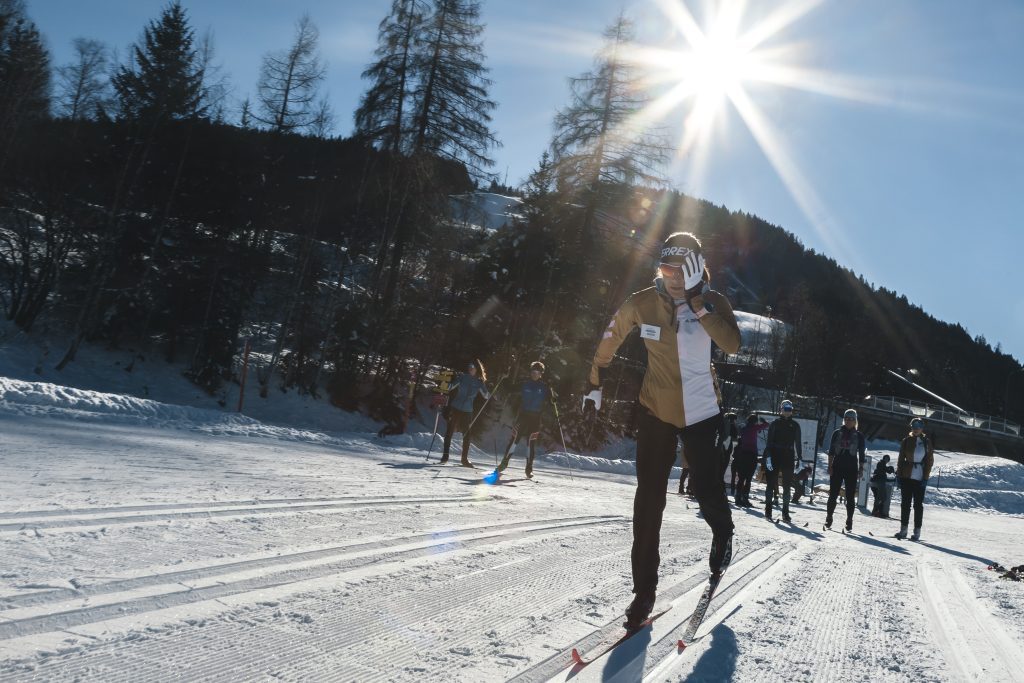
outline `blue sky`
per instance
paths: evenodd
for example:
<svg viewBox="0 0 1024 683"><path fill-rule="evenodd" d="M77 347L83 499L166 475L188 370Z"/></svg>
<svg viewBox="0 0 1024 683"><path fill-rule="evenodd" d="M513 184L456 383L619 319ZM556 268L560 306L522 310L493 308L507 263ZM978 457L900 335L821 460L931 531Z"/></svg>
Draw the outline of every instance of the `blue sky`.
<svg viewBox="0 0 1024 683"><path fill-rule="evenodd" d="M1024 20L1024 3L1014 0L903 0L751 2L739 27L751 30L786 7L800 7L799 16L761 44L792 66L814 70L817 92L765 82L744 82L744 90L765 126L754 136L735 106L725 101L696 146L674 162L668 172L675 187L718 204L757 215L794 233L806 246L829 255L877 285L896 290L940 319L959 324L1024 360L1023 225L1019 204L1024 194ZM515 184L530 171L548 142L553 113L567 102L567 79L589 68L602 31L622 9L637 22L640 43L684 49L685 43L659 3L646 0L489 1L483 4L485 51L493 80L494 128L505 146L495 152L495 171ZM391 4L383 0L182 0L196 28L213 32L218 60L229 77L235 102L254 91L261 55L289 44L295 21L305 10L318 25L329 71L325 86L338 116L338 134L351 132L351 115L365 86L358 75L372 56L378 23ZM27 0L28 13L45 35L58 65L70 59L70 41L77 36L96 38L124 51L165 3L158 0ZM691 1L684 4L700 25L707 26L722 5ZM685 102L657 122L678 137L689 109Z"/></svg>

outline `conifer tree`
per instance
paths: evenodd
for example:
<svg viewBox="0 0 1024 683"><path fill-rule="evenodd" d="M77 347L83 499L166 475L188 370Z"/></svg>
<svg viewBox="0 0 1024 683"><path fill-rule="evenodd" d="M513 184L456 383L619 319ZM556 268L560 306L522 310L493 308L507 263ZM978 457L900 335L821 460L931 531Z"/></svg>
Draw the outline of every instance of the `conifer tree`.
<svg viewBox="0 0 1024 683"><path fill-rule="evenodd" d="M17 138L21 126L29 121L44 118L50 113L50 57L37 28L25 15L23 4L18 0L0 0L0 170L5 165L11 146Z"/></svg>
<svg viewBox="0 0 1024 683"><path fill-rule="evenodd" d="M140 41L132 46L129 62L120 67L112 80L118 98L119 118L156 124L168 121L203 117L208 107L204 97L203 68L195 43L194 30L190 27L186 12L176 0L165 7L159 18L149 23Z"/></svg>

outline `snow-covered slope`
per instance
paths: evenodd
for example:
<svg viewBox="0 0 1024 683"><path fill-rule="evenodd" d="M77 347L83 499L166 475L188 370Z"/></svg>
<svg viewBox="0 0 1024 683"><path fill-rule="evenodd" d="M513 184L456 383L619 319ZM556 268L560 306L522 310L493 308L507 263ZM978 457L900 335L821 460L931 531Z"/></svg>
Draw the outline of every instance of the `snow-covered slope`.
<svg viewBox="0 0 1024 683"><path fill-rule="evenodd" d="M522 449L500 485L483 484L484 471L442 466L423 460L430 434L421 432L382 442L357 426L328 434L266 425L250 418L44 384L3 380L0 392L0 679L6 681L303 680L385 681L746 680L1015 681L1024 669L1024 590L985 569L994 560L1008 566L1024 562L1024 520L1019 516L979 514L934 505L928 492L923 543L894 541L895 522L857 513L854 537L821 530L822 506L795 505L793 526L768 524L755 509L734 508L735 558L696 640L682 651L675 644L705 574L710 534L693 501L669 495L662 533L660 599L672 611L611 656L574 672L568 653L616 632L628 600L632 465L549 453L537 464L534 482L521 477ZM1016 486L1015 473L969 457L949 456L944 476L957 485Z"/></svg>
<svg viewBox="0 0 1024 683"><path fill-rule="evenodd" d="M496 230L513 224L522 218L521 209L523 202L521 198L486 192L476 192L468 194L452 196L451 200L453 219L458 223L486 230Z"/></svg>

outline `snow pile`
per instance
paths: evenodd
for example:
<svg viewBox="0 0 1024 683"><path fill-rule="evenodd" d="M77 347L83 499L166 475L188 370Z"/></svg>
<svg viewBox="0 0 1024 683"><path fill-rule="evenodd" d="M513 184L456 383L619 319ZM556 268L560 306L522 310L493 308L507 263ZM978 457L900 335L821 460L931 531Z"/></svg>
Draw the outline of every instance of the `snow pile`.
<svg viewBox="0 0 1024 683"><path fill-rule="evenodd" d="M946 507L1019 515L1024 515L1024 465L1000 458L959 454L937 454L925 500L929 503Z"/></svg>
<svg viewBox="0 0 1024 683"><path fill-rule="evenodd" d="M0 377L0 412L23 416L49 416L91 422L190 430L209 434L271 438L278 440L343 445L349 442L320 432L268 425L243 415L187 406L169 404L123 395L71 388L44 382L30 382Z"/></svg>

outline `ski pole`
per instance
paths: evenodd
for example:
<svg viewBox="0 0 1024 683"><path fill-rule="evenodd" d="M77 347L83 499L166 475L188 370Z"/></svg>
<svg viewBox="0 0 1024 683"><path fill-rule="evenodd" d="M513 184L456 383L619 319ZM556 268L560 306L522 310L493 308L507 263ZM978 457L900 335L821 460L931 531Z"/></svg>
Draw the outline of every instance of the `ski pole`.
<svg viewBox="0 0 1024 683"><path fill-rule="evenodd" d="M573 480L571 459L568 452L561 424L557 406L553 393L552 391L551 400L556 418L556 425L558 426L563 446L563 451L566 456L569 469L571 483Z"/></svg>
<svg viewBox="0 0 1024 683"><path fill-rule="evenodd" d="M490 400L494 397L501 385L508 375L504 375L499 380L494 389L481 407L481 408L476 415L471 421L466 431L467 434L470 431L477 420L483 413L486 409Z"/></svg>
<svg viewBox="0 0 1024 683"><path fill-rule="evenodd" d="M433 428L432 439L426 455L426 461L429 462L429 457L432 451L432 448L436 440L437 434L437 430L439 425L439 421L441 413L440 407L436 411L434 427Z"/></svg>

